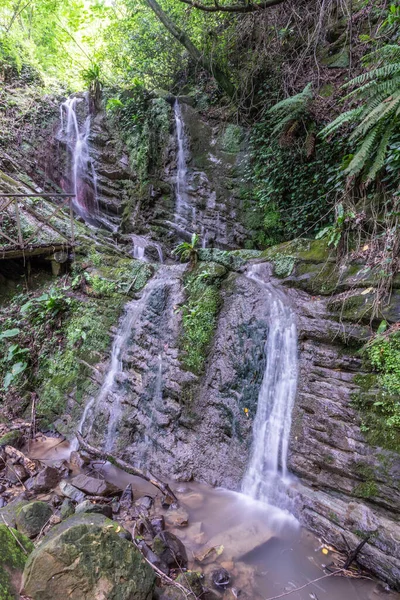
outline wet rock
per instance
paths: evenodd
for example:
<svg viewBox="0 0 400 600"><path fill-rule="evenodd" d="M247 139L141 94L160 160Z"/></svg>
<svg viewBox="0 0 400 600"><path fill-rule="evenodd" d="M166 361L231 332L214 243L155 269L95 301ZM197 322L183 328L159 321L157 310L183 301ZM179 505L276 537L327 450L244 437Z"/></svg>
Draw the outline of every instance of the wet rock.
<svg viewBox="0 0 400 600"><path fill-rule="evenodd" d="M62 476L60 471L51 466L47 466L39 472L34 478L30 478L25 484L26 488L35 493L44 493L49 491L55 488L58 484Z"/></svg>
<svg viewBox="0 0 400 600"><path fill-rule="evenodd" d="M184 527L188 526L189 516L187 512L181 508L177 508L179 509L174 509L167 511L166 516L166 523L172 527Z"/></svg>
<svg viewBox="0 0 400 600"><path fill-rule="evenodd" d="M28 479L29 475L23 465L19 464L14 464L10 461L7 461L7 464L4 477L9 483L13 484L17 484L22 482Z"/></svg>
<svg viewBox="0 0 400 600"><path fill-rule="evenodd" d="M153 530L156 535L160 533L165 530L165 522L164 518L161 514L160 516L156 516L151 519L150 522L151 526Z"/></svg>
<svg viewBox="0 0 400 600"><path fill-rule="evenodd" d="M185 546L179 538L170 532L165 531L160 533L154 538L152 546L153 551L168 567L173 568L179 567L182 568L186 568L188 561Z"/></svg>
<svg viewBox="0 0 400 600"><path fill-rule="evenodd" d="M75 508L74 504L71 499L67 498L65 498L62 503L60 510L60 515L62 519L66 519L71 516L75 513Z"/></svg>
<svg viewBox="0 0 400 600"><path fill-rule="evenodd" d="M82 514L71 517L53 529L29 557L23 575L23 592L34 600L64 600L68 597L72 600L102 600L106 598L118 600L151 600L153 591L155 576L150 566L145 562L138 549L129 541L120 537L117 532L118 526L101 515L91 514Z"/></svg>
<svg viewBox="0 0 400 600"><path fill-rule="evenodd" d="M39 501L34 501L22 506L17 515L16 521L17 529L27 537L32 538L38 535L49 520L53 513L51 508L47 503Z"/></svg>
<svg viewBox="0 0 400 600"><path fill-rule="evenodd" d="M78 503L82 502L85 498L85 494L65 480L62 480L59 485L59 487L63 495Z"/></svg>
<svg viewBox="0 0 400 600"><path fill-rule="evenodd" d="M171 586L162 592L159 600L185 600L188 598L204 598L204 589L202 583L202 579L200 574L194 571L188 571L184 573L180 573L176 579L177 583L181 584L189 592L184 592Z"/></svg>
<svg viewBox="0 0 400 600"><path fill-rule="evenodd" d="M19 597L19 588L23 569L29 553L33 550L33 544L27 537L14 529L10 529L4 524L0 523L0 599L9 600Z"/></svg>
<svg viewBox="0 0 400 600"><path fill-rule="evenodd" d="M216 588L221 590L225 590L229 585L231 577L228 571L224 568L221 567L216 570L212 572L211 577L213 583Z"/></svg>
<svg viewBox="0 0 400 600"><path fill-rule="evenodd" d="M71 479L71 484L80 490L89 495L98 496L106 496L114 494L120 491L117 487L110 483L109 483L102 479L98 479L82 474L76 476Z"/></svg>
<svg viewBox="0 0 400 600"><path fill-rule="evenodd" d="M272 535L271 531L262 521L249 519L225 531L219 533L214 536L195 554L198 561L202 562L211 556L213 549L217 549L222 548L224 559L238 560L242 557L271 539Z"/></svg>
<svg viewBox="0 0 400 600"><path fill-rule="evenodd" d="M107 504L95 504L89 501L90 500L85 500L76 506L75 510L76 514L83 513L88 513L101 514L105 516L111 520L113 513L111 505Z"/></svg>
<svg viewBox="0 0 400 600"><path fill-rule="evenodd" d="M142 497L135 501L135 506L141 508L145 510L149 510L151 507L153 503L154 499L150 496L147 495Z"/></svg>
<svg viewBox="0 0 400 600"><path fill-rule="evenodd" d="M123 492L120 500L121 506L122 506L127 509L131 507L133 502L133 496L132 485L128 484Z"/></svg>
<svg viewBox="0 0 400 600"><path fill-rule="evenodd" d="M117 498L113 498L111 503L112 513L114 514L118 514L120 510L121 506L121 505Z"/></svg>
<svg viewBox="0 0 400 600"><path fill-rule="evenodd" d="M90 463L90 459L87 457L76 451L72 451L69 458L69 463L72 469L76 469L76 470L80 469Z"/></svg>
<svg viewBox="0 0 400 600"><path fill-rule="evenodd" d="M164 573L168 575L169 573L169 569L167 565L162 561L160 557L156 555L146 543L143 539L137 543L142 553L153 565L159 569Z"/></svg>

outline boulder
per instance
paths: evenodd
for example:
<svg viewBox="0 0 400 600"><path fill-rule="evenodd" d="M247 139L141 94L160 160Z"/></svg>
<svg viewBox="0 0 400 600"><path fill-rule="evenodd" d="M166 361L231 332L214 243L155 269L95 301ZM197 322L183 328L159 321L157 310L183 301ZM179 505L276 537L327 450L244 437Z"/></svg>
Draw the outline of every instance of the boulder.
<svg viewBox="0 0 400 600"><path fill-rule="evenodd" d="M60 515L62 519L66 519L71 516L75 513L75 507L71 499L67 498L66 497L62 503L60 510Z"/></svg>
<svg viewBox="0 0 400 600"><path fill-rule="evenodd" d="M0 524L0 598L6 600L16 599L19 598L18 592L23 569L28 555L33 549L33 545L31 541L22 534L14 529L10 529L4 524Z"/></svg>
<svg viewBox="0 0 400 600"><path fill-rule="evenodd" d="M50 491L54 489L58 484L62 476L59 470L51 466L47 466L39 472L35 477L29 479L25 484L27 488L31 491L37 493L45 493Z"/></svg>
<svg viewBox="0 0 400 600"><path fill-rule="evenodd" d="M25 468L22 464L14 464L13 465L11 461L7 461L5 473L4 477L9 483L13 484L17 484L22 482L26 480L29 476Z"/></svg>
<svg viewBox="0 0 400 600"><path fill-rule="evenodd" d="M76 506L75 511L77 514L82 513L86 513L101 514L105 516L110 519L112 519L113 512L110 504L95 504L89 501L90 500L85 500Z"/></svg>
<svg viewBox="0 0 400 600"><path fill-rule="evenodd" d="M30 538L32 538L38 535L44 526L49 520L53 513L51 508L47 503L39 501L33 501L35 502L30 502L21 507L17 515L16 522L18 531Z"/></svg>
<svg viewBox="0 0 400 600"><path fill-rule="evenodd" d="M27 505L28 501L24 492L11 501L7 505L0 509L0 523L4 524L4 520L9 527L16 528L17 515L22 506Z"/></svg>
<svg viewBox="0 0 400 600"><path fill-rule="evenodd" d="M153 551L161 560L164 563L171 568L186 568L188 561L185 546L179 538L170 532L165 531L158 534L153 541Z"/></svg>
<svg viewBox="0 0 400 600"><path fill-rule="evenodd" d="M23 575L23 592L34 600L111 600L151 600L155 581L154 573L135 546L125 538L119 536L120 526L99 514L79 514L71 517L53 529L29 557Z"/></svg>
<svg viewBox="0 0 400 600"><path fill-rule="evenodd" d="M65 480L62 480L59 485L59 487L63 495L78 503L82 502L85 498L85 494L74 486Z"/></svg>
<svg viewBox="0 0 400 600"><path fill-rule="evenodd" d="M114 494L120 491L117 487L110 483L109 483L102 479L99 479L82 474L80 474L72 478L71 483L74 487L80 490L89 495L98 496L106 496Z"/></svg>

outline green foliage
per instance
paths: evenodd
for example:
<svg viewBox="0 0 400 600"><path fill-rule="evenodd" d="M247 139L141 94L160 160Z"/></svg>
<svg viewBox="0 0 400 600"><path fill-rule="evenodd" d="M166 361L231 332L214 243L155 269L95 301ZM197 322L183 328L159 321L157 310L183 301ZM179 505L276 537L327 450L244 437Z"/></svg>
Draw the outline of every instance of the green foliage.
<svg viewBox="0 0 400 600"><path fill-rule="evenodd" d="M308 83L301 93L299 93L285 99L272 106L267 113L273 117L274 126L271 133L272 136L285 130L287 130L308 118L310 105L313 98L313 94L312 83Z"/></svg>
<svg viewBox="0 0 400 600"><path fill-rule="evenodd" d="M400 334L397 330L384 332L384 324L382 322L380 332L363 348L363 356L378 374L367 376L358 376L355 381L360 385L361 391L354 399L354 404L361 412L363 416L363 422L362 429L371 442L400 452Z"/></svg>
<svg viewBox="0 0 400 600"><path fill-rule="evenodd" d="M129 151L130 165L137 174L140 184L144 185L152 175L155 175L161 166L170 124L170 107L164 99L158 98L146 91L141 81L136 81L134 86L130 90L125 92L118 98L110 98L106 103L112 124L119 132Z"/></svg>
<svg viewBox="0 0 400 600"><path fill-rule="evenodd" d="M191 242L183 242L178 245L171 253L179 256L182 261L188 260L192 268L196 265L198 258L198 252L197 247L199 242L199 238L198 234L194 233L192 235Z"/></svg>
<svg viewBox="0 0 400 600"><path fill-rule="evenodd" d="M354 128L348 140L357 142L358 146L345 171L347 175L354 176L362 173L367 181L373 181L384 167L389 148L395 134L399 132L400 94L399 86L400 80L400 49L398 45L392 45L388 44L364 57L364 63L378 65L347 83L344 88L355 88L344 98L354 104L353 108L344 112L322 130L321 135L326 138L336 132L346 124Z"/></svg>
<svg viewBox="0 0 400 600"><path fill-rule="evenodd" d="M312 157L309 153L304 130L299 138L294 134L290 145L282 145L273 133L276 123L271 115L267 119L253 127L251 138L251 159L247 168L247 180L250 186L245 195L258 205L258 211L254 213L254 223L249 223L254 231L255 244L262 247L269 246L303 235L309 235L331 221L334 204L337 195L343 188L343 176L337 166L343 153L343 145L337 142L333 148L325 142L317 141Z"/></svg>
<svg viewBox="0 0 400 600"><path fill-rule="evenodd" d="M185 286L187 297L186 301L182 308L182 319L183 331L181 339L181 345L183 352L182 362L184 367L196 374L202 373L207 356L207 352L215 330L217 317L220 307L220 277L213 272L212 263L204 263L186 277Z"/></svg>
<svg viewBox="0 0 400 600"><path fill-rule="evenodd" d="M317 239L327 238L328 246L332 246L336 249L341 241L343 233L345 226L345 224L355 218L355 213L351 211L344 212L344 208L342 203L339 203L336 207L336 218L334 224L326 227L319 231L315 237Z"/></svg>

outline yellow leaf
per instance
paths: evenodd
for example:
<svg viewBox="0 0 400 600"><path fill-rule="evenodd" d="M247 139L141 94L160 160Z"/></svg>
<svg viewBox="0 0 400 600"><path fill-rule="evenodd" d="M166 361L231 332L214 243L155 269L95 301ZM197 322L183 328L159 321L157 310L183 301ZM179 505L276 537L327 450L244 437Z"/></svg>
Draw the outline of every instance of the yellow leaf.
<svg viewBox="0 0 400 600"><path fill-rule="evenodd" d="M326 555L328 554L328 550L327 548L323 548L322 551L323 554Z"/></svg>
<svg viewBox="0 0 400 600"><path fill-rule="evenodd" d="M367 244L363 246L362 251L365 251L369 249L369 245Z"/></svg>
<svg viewBox="0 0 400 600"><path fill-rule="evenodd" d="M372 290L373 292L373 288L371 287L369 288L368 288L362 291L361 294L362 295L366 295L370 293Z"/></svg>

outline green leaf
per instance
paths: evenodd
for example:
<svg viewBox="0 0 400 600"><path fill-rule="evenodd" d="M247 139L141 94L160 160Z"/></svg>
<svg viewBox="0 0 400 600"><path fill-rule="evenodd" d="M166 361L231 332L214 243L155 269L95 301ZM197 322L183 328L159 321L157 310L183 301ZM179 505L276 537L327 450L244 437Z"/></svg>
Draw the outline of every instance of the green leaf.
<svg viewBox="0 0 400 600"><path fill-rule="evenodd" d="M15 337L16 336L20 333L20 329L16 328L8 330L7 330L0 333L0 340L2 339Z"/></svg>
<svg viewBox="0 0 400 600"><path fill-rule="evenodd" d="M382 320L377 330L377 334L380 334L386 331L388 324L386 320Z"/></svg>

